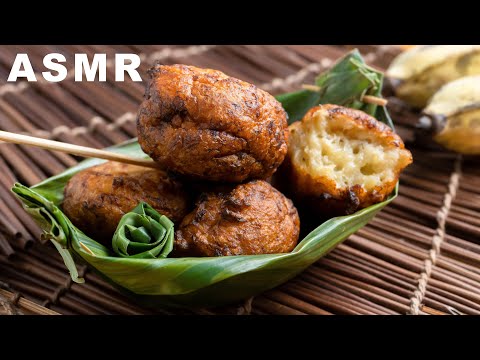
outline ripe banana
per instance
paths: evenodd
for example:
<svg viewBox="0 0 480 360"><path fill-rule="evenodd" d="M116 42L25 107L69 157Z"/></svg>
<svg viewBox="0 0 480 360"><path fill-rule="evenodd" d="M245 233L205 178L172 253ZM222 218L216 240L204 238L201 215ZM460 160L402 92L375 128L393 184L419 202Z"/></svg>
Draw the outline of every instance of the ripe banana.
<svg viewBox="0 0 480 360"><path fill-rule="evenodd" d="M414 107L423 108L431 97L440 87L449 82L464 76L475 75L480 75L480 45L423 45L421 46L416 46L400 54L391 64L386 74L390 79L395 88L396 95Z"/></svg>
<svg viewBox="0 0 480 360"><path fill-rule="evenodd" d="M480 155L480 76L467 76L451 82L442 87L431 99L428 105L423 112L424 116L420 120L420 127L424 129L429 129L433 134L433 139L438 143L451 150L464 154Z"/></svg>

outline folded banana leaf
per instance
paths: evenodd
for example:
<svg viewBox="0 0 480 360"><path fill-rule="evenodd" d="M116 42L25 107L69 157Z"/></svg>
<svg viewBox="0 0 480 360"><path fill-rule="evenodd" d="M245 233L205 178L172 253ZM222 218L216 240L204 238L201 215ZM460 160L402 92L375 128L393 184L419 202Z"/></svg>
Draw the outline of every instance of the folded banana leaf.
<svg viewBox="0 0 480 360"><path fill-rule="evenodd" d="M342 58L329 70L319 75L315 80L315 86L318 87L318 91L305 89L290 93L278 95L276 98L280 101L287 112L289 116L289 123L300 120L311 107L321 104L334 104L361 110L373 116L377 115L377 109L383 113L385 108L376 105L362 102L363 96L367 95L380 97L384 78L384 74L366 65L358 50L355 49ZM389 123L392 127L391 120L387 120ZM387 119L380 117L382 121Z"/></svg>
<svg viewBox="0 0 480 360"><path fill-rule="evenodd" d="M389 199L347 216L334 218L322 223L299 242L291 253L197 258L163 258L159 256L121 256L92 239L77 229L60 209L65 185L72 176L82 170L104 161L96 159L88 159L60 174L29 188L17 183L12 190L22 202L26 210L41 226L45 237L51 240L61 254L73 280L77 282L83 282L76 269L75 262L86 263L124 292L132 296L139 302L148 306L213 306L236 302L277 286L294 277L327 253L353 233L363 226L396 196L397 189ZM310 95L308 91L286 94L279 97L289 113L291 120L296 119L312 106L321 103L324 97L328 95L328 102L335 102L357 107L377 116L378 119L393 127L385 108L360 103L364 94L380 95L383 76L365 65L358 52L351 52L332 69L318 78L324 81L319 84L321 91ZM146 156L134 139L108 150L136 156ZM130 234L119 242L136 240ZM142 223L133 222L132 226L138 226ZM340 91L341 97L332 96Z"/></svg>
<svg viewBox="0 0 480 360"><path fill-rule="evenodd" d="M174 225L172 221L165 216L160 214L147 203L142 202L131 211L122 217L113 236L112 243L113 250L117 255L122 257L143 258L166 258L173 249L174 235Z"/></svg>

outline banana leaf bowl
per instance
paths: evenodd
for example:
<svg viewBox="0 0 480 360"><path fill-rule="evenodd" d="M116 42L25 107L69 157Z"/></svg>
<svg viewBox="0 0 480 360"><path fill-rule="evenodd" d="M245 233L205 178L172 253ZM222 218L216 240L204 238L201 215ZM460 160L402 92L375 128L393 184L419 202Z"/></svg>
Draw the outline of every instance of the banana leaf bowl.
<svg viewBox="0 0 480 360"><path fill-rule="evenodd" d="M103 162L98 159L88 159L62 173L29 188L18 183L11 189L21 201L25 209L43 229L43 236L51 241L62 256L73 280L81 284L84 280L78 276L75 262L87 264L122 291L133 297L140 304L153 307L172 306L176 307L215 306L236 302L275 287L294 277L326 254L350 235L366 224L397 195L398 187L386 201L370 206L351 215L333 218L321 223L300 241L292 252L279 254L192 258L144 258L118 257L115 253L76 228L61 209L64 188L69 179L79 171ZM293 121L298 120L309 107L319 103L332 102L359 108L371 114L393 127L385 107L362 103L361 98L366 94L379 96L384 75L366 66L357 52L352 52L340 61L328 72L317 77L316 85L322 88L322 93L304 90L278 96ZM110 148L108 150L141 157L145 156L137 141L133 140ZM350 90L344 94L338 95L338 78L342 79L340 91Z"/></svg>

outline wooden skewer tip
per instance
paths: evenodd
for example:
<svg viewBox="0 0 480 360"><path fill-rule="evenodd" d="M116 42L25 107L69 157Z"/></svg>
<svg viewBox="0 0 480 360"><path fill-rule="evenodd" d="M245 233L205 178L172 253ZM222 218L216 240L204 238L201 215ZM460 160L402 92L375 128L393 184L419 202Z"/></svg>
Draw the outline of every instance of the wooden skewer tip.
<svg viewBox="0 0 480 360"><path fill-rule="evenodd" d="M364 95L361 101L365 103L373 104L381 106L385 106L388 104L388 100L379 97L368 95Z"/></svg>
<svg viewBox="0 0 480 360"><path fill-rule="evenodd" d="M321 88L319 86L310 84L302 84L302 88L306 90L314 91L315 92L320 92L321 90Z"/></svg>

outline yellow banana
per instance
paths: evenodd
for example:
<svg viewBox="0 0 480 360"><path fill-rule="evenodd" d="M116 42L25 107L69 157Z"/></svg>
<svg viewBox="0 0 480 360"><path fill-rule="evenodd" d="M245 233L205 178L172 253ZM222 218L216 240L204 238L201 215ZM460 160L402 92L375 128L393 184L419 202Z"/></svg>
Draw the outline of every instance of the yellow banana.
<svg viewBox="0 0 480 360"><path fill-rule="evenodd" d="M438 143L451 150L464 154L480 155L480 76L467 76L451 82L443 86L431 99L428 105L423 112L424 116L420 120L420 127L429 128L433 133L433 139Z"/></svg>
<svg viewBox="0 0 480 360"><path fill-rule="evenodd" d="M395 88L396 95L414 107L423 108L431 97L440 87L449 82L464 76L475 75L480 75L480 45L423 45L416 46L400 54L391 64L386 74L391 80Z"/></svg>

